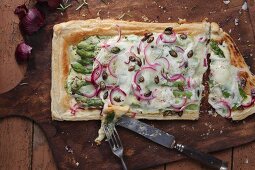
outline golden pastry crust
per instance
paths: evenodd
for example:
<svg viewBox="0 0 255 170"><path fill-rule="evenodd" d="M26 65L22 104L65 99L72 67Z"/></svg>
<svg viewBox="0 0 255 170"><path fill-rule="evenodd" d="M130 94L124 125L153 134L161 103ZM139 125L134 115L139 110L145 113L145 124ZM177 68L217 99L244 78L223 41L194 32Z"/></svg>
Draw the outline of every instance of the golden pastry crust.
<svg viewBox="0 0 255 170"><path fill-rule="evenodd" d="M76 20L58 24L53 27L54 31L52 43L52 85L51 94L52 102L51 106L52 114L52 118L56 120L69 120L73 121L78 120L100 120L100 110L79 110L75 116L71 114L69 109L70 107L71 97L69 97L65 90L65 82L67 78L69 70L69 46L75 44L76 44L86 37L94 35L117 35L116 25L120 26L122 30L122 34L126 35L130 34L143 35L146 31L153 32L161 32L167 27L172 27L176 33L185 33L190 35L209 34L210 23L206 22L188 23L181 24L175 23L153 23L135 22L131 22L115 20L107 20L91 19L89 20ZM191 120L198 119L199 115L199 111L195 111L191 112L184 112L181 117L177 116L164 116L152 114L138 114L135 118L148 119L168 120L173 119L187 119Z"/></svg>
<svg viewBox="0 0 255 170"><path fill-rule="evenodd" d="M230 54L230 59L231 65L236 66L234 67L240 68L239 77L241 77L245 79L246 80L246 84L244 88L244 90L248 96L249 95L251 94L251 90L255 85L255 78L254 76L249 69L249 66L246 64L244 59L242 55L230 35L225 32L220 28L218 24L214 23L211 23L211 39L212 39L219 42L225 42L228 46L228 47ZM252 106L243 110L233 111L232 114L232 119L235 120L241 120L254 113L255 111L255 105Z"/></svg>

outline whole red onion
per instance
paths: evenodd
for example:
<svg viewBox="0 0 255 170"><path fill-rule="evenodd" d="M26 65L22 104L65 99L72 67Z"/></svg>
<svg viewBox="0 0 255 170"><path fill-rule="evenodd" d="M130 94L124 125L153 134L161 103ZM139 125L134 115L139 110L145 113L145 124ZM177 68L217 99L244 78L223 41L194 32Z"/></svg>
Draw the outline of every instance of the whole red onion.
<svg viewBox="0 0 255 170"><path fill-rule="evenodd" d="M15 53L16 60L19 62L23 62L28 60L28 59L31 54L32 47L28 45L23 42L21 42L21 43L17 45Z"/></svg>
<svg viewBox="0 0 255 170"><path fill-rule="evenodd" d="M25 33L30 35L35 32L39 30L45 23L45 18L43 13L41 12L36 8L27 9L27 8L24 3L24 5L19 6L15 9L14 13L19 16L20 22L20 29Z"/></svg>

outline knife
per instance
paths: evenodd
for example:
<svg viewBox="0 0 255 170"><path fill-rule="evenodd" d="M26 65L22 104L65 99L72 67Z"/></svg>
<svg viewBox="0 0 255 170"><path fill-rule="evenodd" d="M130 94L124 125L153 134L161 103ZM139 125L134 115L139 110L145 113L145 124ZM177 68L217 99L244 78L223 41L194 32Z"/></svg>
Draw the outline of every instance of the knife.
<svg viewBox="0 0 255 170"><path fill-rule="evenodd" d="M227 162L221 160L215 157L199 151L191 147L181 144L176 143L175 141L175 137L163 131L153 127L147 124L137 120L124 115L118 120L117 125L121 126L139 134L152 141L167 148L174 149L184 154L189 157L194 159L202 163L203 164L215 169L223 170L227 170L228 169L227 164Z"/></svg>

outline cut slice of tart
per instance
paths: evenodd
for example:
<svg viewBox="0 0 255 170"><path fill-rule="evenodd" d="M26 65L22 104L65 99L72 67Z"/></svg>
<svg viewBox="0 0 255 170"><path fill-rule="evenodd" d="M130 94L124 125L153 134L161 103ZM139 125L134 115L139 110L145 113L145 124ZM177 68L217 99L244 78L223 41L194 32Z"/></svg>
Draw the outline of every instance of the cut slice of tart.
<svg viewBox="0 0 255 170"><path fill-rule="evenodd" d="M231 118L234 120L241 120L254 113L255 112L254 101L254 92L255 79L244 60L236 45L228 34L223 31L216 23L211 23L211 34L210 51L209 49L210 57L210 74L209 83L210 87L209 102L216 112L222 116L227 118Z"/></svg>

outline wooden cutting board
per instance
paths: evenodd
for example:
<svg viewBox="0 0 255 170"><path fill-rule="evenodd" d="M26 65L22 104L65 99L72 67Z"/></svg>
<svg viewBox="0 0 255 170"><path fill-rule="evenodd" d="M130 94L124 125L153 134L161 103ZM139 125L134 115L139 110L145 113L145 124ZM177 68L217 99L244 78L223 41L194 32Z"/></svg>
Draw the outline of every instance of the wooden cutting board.
<svg viewBox="0 0 255 170"><path fill-rule="evenodd" d="M97 146L93 142L97 135L97 131L100 126L100 121L76 122L60 122L51 120L50 102L51 74L51 50L52 28L54 24L75 19L86 19L99 17L103 19L110 18L130 20L152 22L175 22L180 18L186 18L189 22L196 21L200 21L207 17L211 21L218 22L226 32L229 32L237 44L246 61L253 72L255 72L254 61L252 57L255 53L253 50L255 46L254 30L250 21L254 22L254 17L250 16L248 12L240 10L242 5L242 1L234 0L227 6L221 1L213 1L193 0L192 2L181 0L163 1L133 1L129 0L123 1L112 1L104 0L105 3L98 1L88 1L88 8L84 8L78 12L74 9L79 6L76 1L72 2L73 6L61 15L60 12L49 12L43 7L39 7L46 12L47 24L37 33L29 37L25 37L28 43L33 46L32 60L30 60L27 73L23 81L29 84L18 86L11 91L0 96L0 118L11 116L19 116L26 117L36 122L43 130L47 138L56 162L59 169L121 169L119 161L111 152L107 143L103 142L101 146ZM233 122L225 119L219 116L215 117L210 115L203 110L198 121L144 121L150 124L176 136L177 141L181 143L193 146L207 152L212 152L228 148L249 142L255 140L255 116L251 116L243 121ZM140 169L178 160L182 158L178 153L168 150L145 139L123 128L118 128L125 149L124 153L127 164L130 169ZM235 18L240 19L237 26L234 22ZM79 167L75 164L79 161Z"/></svg>

